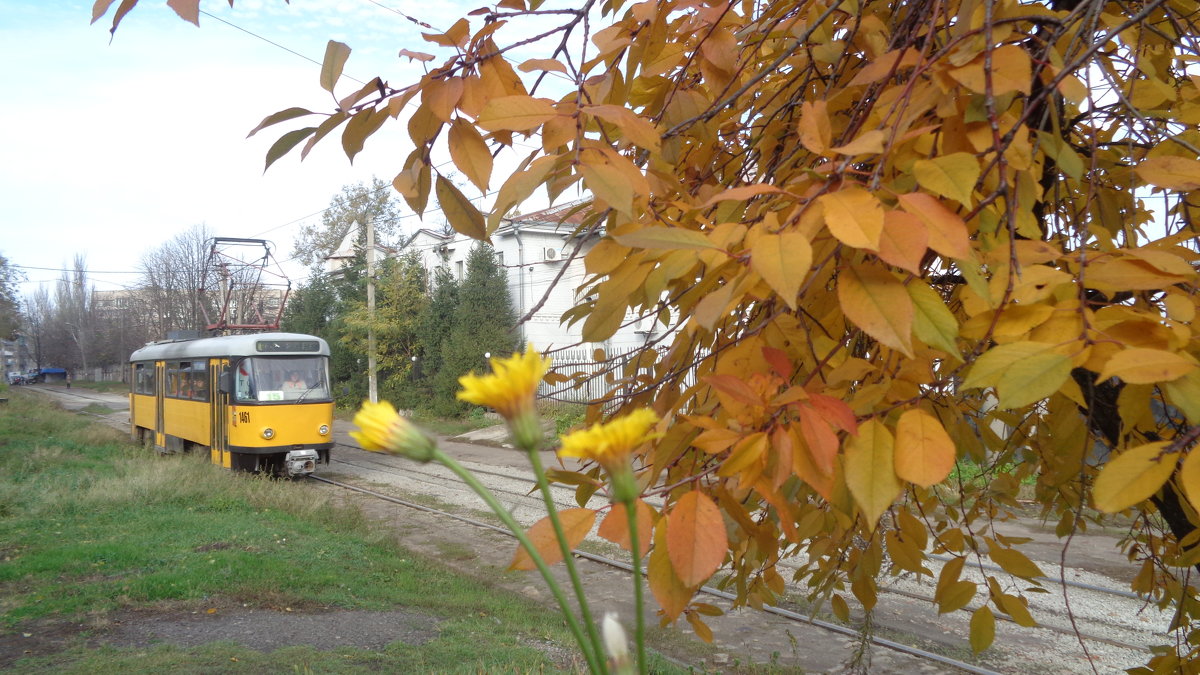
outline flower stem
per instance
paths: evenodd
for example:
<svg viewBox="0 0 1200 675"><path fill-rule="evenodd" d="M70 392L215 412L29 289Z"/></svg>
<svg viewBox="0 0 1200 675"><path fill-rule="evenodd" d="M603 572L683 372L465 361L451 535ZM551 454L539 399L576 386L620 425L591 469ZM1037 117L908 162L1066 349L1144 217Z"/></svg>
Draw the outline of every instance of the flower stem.
<svg viewBox="0 0 1200 675"><path fill-rule="evenodd" d="M573 555L563 530L538 451L536 445L528 451L538 486L542 494L546 509L562 552L565 565L580 607L581 616L598 658L602 663L606 663L606 658L603 652L603 644L591 613L574 560Z"/></svg>
<svg viewBox="0 0 1200 675"><path fill-rule="evenodd" d="M631 560L633 575L635 611L635 639L638 669L642 675L646 675L648 668L645 650L645 637L641 559L640 551L637 512L637 500L629 500L624 504L628 521L631 553Z"/></svg>
<svg viewBox="0 0 1200 675"><path fill-rule="evenodd" d="M591 673L606 673L604 660L598 661L594 650L598 642L594 640L590 644L559 585L554 578L549 568L527 536L524 529L484 485L477 478L439 448L434 451L433 459L447 467L467 484L488 506L514 535L529 554L558 603L561 612L582 651Z"/></svg>

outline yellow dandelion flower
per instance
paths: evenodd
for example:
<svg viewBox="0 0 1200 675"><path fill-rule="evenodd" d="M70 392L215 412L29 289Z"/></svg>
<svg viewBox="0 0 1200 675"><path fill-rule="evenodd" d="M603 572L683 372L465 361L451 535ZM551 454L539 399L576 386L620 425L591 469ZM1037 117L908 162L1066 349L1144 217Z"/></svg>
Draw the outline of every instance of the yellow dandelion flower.
<svg viewBox="0 0 1200 675"><path fill-rule="evenodd" d="M651 430L658 421L658 416L651 410L642 408L622 417L561 437L561 448L558 452L560 457L571 457L596 461L610 471L627 463L629 457L638 446L656 436Z"/></svg>
<svg viewBox="0 0 1200 675"><path fill-rule="evenodd" d="M436 448L436 443L419 429L398 413L389 402L383 401L375 404L365 400L362 407L355 416L354 423L362 431L353 431L349 433L366 450L400 455L422 462L430 461Z"/></svg>
<svg viewBox="0 0 1200 675"><path fill-rule="evenodd" d="M463 389L456 395L459 400L495 409L501 416L510 421L534 410L534 400L538 386L550 363L550 359L543 357L530 347L523 353L515 353L509 358L494 357L490 359L492 374L476 375L473 371L458 380Z"/></svg>

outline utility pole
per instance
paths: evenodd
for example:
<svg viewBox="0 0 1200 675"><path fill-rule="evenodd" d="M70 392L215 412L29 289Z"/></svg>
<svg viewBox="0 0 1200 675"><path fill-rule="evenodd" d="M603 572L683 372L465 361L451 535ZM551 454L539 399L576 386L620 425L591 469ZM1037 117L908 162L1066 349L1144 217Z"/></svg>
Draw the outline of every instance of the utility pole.
<svg viewBox="0 0 1200 675"><path fill-rule="evenodd" d="M374 229L373 220L368 220L366 224L367 246L366 256L367 272L368 341L368 370L369 400L373 403L378 403L377 376L376 343L374 327L375 317L375 252Z"/></svg>

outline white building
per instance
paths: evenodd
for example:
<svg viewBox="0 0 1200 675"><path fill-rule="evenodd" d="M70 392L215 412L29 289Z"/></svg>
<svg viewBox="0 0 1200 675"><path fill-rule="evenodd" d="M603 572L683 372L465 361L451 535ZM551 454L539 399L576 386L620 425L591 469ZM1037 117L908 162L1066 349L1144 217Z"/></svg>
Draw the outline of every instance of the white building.
<svg viewBox="0 0 1200 675"><path fill-rule="evenodd" d="M599 239L595 236L583 239L578 255L568 263L568 259L581 240L573 234L587 213L586 206L576 202L505 219L491 237L499 264L507 271L510 296L516 316L521 318L545 298L544 302L520 328L522 339L539 350L577 346L590 348L601 347L613 352L630 350L645 344L653 325L650 320L622 328L604 343L582 343L582 319L568 328L560 322L564 313L577 304L576 291L585 278L583 256ZM466 274L466 259L476 241L455 232L447 233L421 229L402 251L417 251L430 274L438 266L447 267L460 282Z"/></svg>

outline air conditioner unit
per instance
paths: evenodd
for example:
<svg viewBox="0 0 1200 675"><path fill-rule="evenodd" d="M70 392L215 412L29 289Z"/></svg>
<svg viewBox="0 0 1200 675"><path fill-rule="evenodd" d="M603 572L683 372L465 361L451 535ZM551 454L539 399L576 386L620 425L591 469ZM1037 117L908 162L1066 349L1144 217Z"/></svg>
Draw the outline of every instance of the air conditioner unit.
<svg viewBox="0 0 1200 675"><path fill-rule="evenodd" d="M544 261L552 261L559 260L561 256L560 250L553 248L544 248Z"/></svg>

